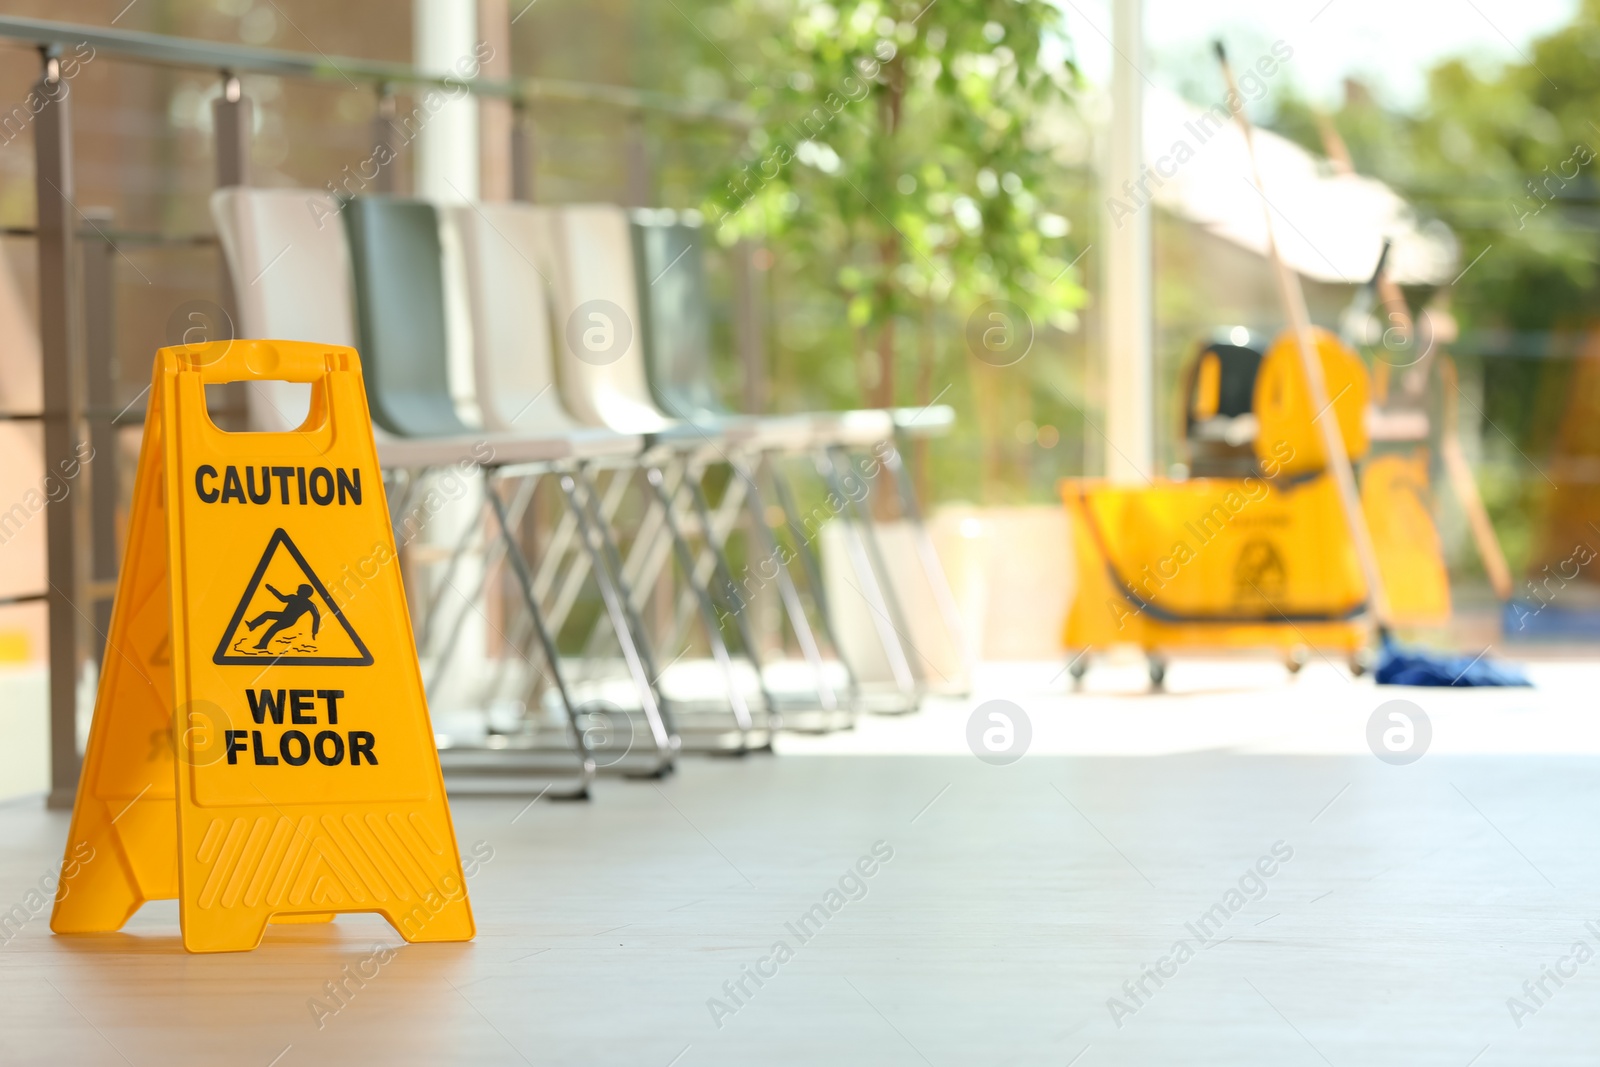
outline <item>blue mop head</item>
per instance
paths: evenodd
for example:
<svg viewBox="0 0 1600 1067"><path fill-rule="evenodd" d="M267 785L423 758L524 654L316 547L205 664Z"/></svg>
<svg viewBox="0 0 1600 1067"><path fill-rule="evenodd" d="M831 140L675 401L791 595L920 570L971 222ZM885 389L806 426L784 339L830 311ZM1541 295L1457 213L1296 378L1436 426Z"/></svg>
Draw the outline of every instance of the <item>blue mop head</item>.
<svg viewBox="0 0 1600 1067"><path fill-rule="evenodd" d="M1384 685L1451 687L1527 687L1532 685L1520 668L1493 663L1481 655L1475 658L1438 654L1419 649L1405 648L1397 644L1388 633L1381 636L1381 653L1376 675L1377 684Z"/></svg>

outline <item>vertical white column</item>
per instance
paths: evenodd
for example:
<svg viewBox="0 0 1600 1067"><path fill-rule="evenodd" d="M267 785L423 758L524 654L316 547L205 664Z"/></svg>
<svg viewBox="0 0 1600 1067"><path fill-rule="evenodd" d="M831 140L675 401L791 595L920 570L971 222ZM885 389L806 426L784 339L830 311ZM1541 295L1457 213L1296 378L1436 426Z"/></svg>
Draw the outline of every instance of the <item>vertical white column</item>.
<svg viewBox="0 0 1600 1067"><path fill-rule="evenodd" d="M1153 378L1151 204L1128 213L1107 211L1102 219L1106 243L1104 309L1107 397L1106 421L1108 478L1119 483L1141 483L1153 473ZM1105 177L1105 198L1130 203L1128 191L1138 180L1143 166L1143 0L1113 0L1113 43L1109 156Z"/></svg>
<svg viewBox="0 0 1600 1067"><path fill-rule="evenodd" d="M478 98L458 84L425 90L418 95L418 111L423 113L415 150L415 195L442 205L481 199L480 115ZM477 0L414 0L414 64L421 70L454 77L458 83L481 75ZM476 419L472 378L473 356L467 297L460 284L459 247L453 242L454 231L447 227L441 235L445 242L450 381L457 408L469 422Z"/></svg>
<svg viewBox="0 0 1600 1067"><path fill-rule="evenodd" d="M469 93L440 87L418 91L416 106L425 115L414 143L415 195L442 205L480 198L479 112L477 99ZM451 582L455 590L443 589L438 597L441 608L424 655L439 654L450 629L449 622L458 616L463 620L443 691L429 694L436 722L449 722L449 713L462 708L476 696L476 684L485 676L488 633L481 596L475 606L463 603L460 594L471 596L483 577L482 537L476 550L464 554ZM413 0L414 64L423 71L460 78L475 71L474 49L478 41L476 0ZM482 519L482 499L474 475L440 471L431 474L424 485L446 501L431 517L421 537L443 557ZM461 293L451 285L450 259L455 250L447 244L445 251L450 377L459 408L462 388L470 388L471 340ZM447 564L440 562L421 569L430 588L415 590L427 600L435 591L432 585L443 581Z"/></svg>
<svg viewBox="0 0 1600 1067"><path fill-rule="evenodd" d="M447 202L479 197L479 136L478 103L473 95L453 90L437 89L424 92L420 100L429 115L416 141L416 192L421 197ZM474 49L478 41L477 10L474 0L414 0L414 64L424 70L442 75L474 70Z"/></svg>

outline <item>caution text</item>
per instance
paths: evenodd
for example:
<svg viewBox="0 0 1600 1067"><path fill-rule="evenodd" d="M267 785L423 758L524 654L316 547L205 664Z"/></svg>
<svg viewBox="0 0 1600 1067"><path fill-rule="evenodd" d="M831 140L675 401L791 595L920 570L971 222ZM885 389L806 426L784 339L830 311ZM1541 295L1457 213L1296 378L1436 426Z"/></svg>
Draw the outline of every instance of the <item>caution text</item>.
<svg viewBox="0 0 1600 1067"><path fill-rule="evenodd" d="M362 501L361 469L291 466L246 466L242 468L227 464L220 472L214 465L202 464L195 471L194 484L198 498L205 504L251 504L264 505L269 503L328 506L360 505Z"/></svg>

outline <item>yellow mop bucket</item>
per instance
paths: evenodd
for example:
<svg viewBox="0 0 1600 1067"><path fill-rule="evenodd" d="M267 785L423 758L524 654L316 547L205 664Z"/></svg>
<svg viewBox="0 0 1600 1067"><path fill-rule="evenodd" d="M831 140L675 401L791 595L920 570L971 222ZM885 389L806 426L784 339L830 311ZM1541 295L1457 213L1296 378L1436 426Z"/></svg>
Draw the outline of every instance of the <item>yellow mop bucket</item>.
<svg viewBox="0 0 1600 1067"><path fill-rule="evenodd" d="M1451 597L1442 544L1434 522L1427 450L1420 448L1408 454L1391 453L1371 458L1362 466L1361 487L1363 510L1378 558L1380 572L1388 598L1391 621L1400 626L1442 626L1450 620Z"/></svg>
<svg viewBox="0 0 1600 1067"><path fill-rule="evenodd" d="M1353 653L1365 646L1367 630L1359 619L1366 607L1365 583L1342 523L1336 491L1325 475L1280 485L1261 478L1186 481L1135 487L1076 480L1062 482L1063 499L1072 517L1079 583L1063 636L1068 649L1085 650L1132 643L1148 650L1187 648L1293 648L1308 646Z"/></svg>
<svg viewBox="0 0 1600 1067"><path fill-rule="evenodd" d="M1065 627L1064 644L1075 653L1129 643L1147 650L1264 648L1283 651L1292 668L1300 666L1299 650L1314 649L1348 654L1354 667L1368 639L1366 586L1319 440L1293 337L1286 334L1263 357L1255 386L1254 411L1260 422L1254 445L1261 476L1119 486L1092 480L1063 480L1060 490L1072 520L1079 586ZM1415 624L1444 622L1449 614L1448 580L1429 506L1426 457L1421 453L1379 456L1366 464L1362 480L1363 506L1395 620ZM1313 333L1337 420L1349 454L1358 460L1369 448L1363 420L1368 394L1367 372L1359 359L1327 331ZM1152 661L1152 679L1159 681L1162 668Z"/></svg>

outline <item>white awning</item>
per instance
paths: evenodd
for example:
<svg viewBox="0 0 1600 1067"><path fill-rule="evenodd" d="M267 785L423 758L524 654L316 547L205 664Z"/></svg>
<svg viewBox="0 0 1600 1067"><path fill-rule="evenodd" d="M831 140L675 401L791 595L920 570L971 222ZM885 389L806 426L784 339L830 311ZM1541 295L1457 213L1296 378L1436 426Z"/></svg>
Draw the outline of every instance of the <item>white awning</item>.
<svg viewBox="0 0 1600 1067"><path fill-rule="evenodd" d="M1401 284L1442 284L1454 279L1460 250L1454 236L1442 222L1421 223L1409 205L1383 182L1364 176L1336 173L1330 163L1273 132L1257 129L1254 138L1266 197L1271 207L1280 251L1287 263L1301 275L1321 282L1359 284L1371 277L1385 237L1393 241L1387 270ZM1152 89L1146 94L1145 149L1157 205L1259 255L1267 255L1267 235L1262 198L1253 185L1246 145L1236 122L1221 105L1209 113L1167 91ZM1122 189L1106 192L1136 207Z"/></svg>

